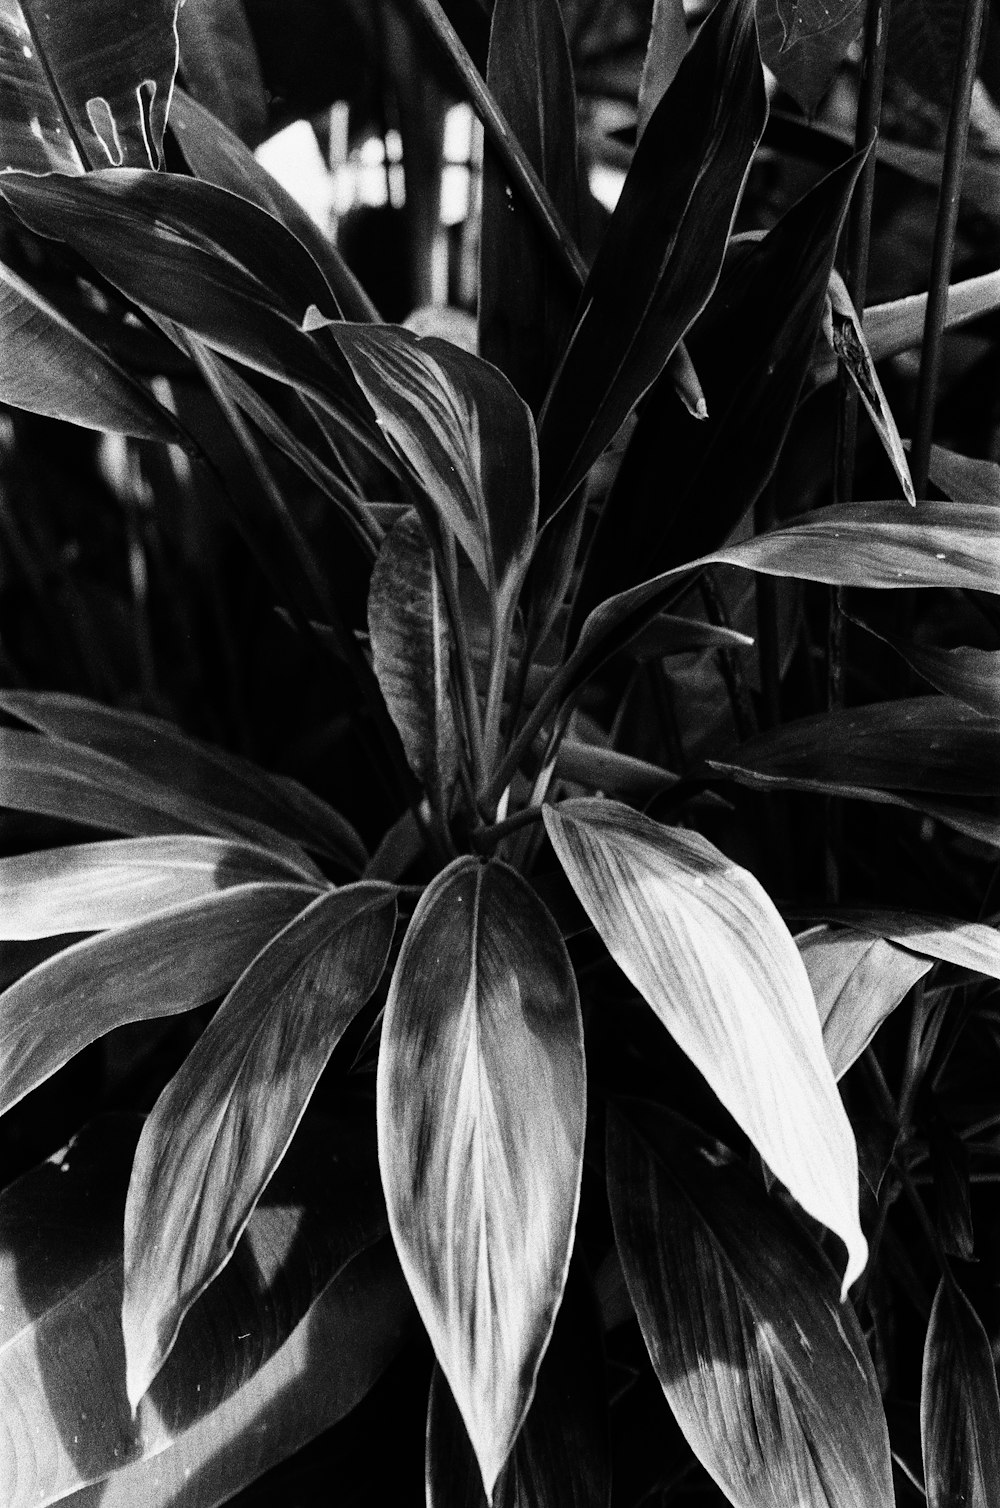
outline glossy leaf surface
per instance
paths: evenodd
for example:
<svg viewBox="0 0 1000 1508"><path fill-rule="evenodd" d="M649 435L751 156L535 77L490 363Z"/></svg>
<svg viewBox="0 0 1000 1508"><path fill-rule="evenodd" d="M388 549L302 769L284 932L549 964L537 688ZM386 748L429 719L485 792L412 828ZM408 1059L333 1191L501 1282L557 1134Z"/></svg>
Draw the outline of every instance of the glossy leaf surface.
<svg viewBox="0 0 1000 1508"><path fill-rule="evenodd" d="M34 173L82 173L85 167L159 167L162 159L162 140L177 61L176 0L143 0L136 4L108 4L106 0L74 0L70 9L41 0L0 0L0 170L19 169ZM108 46L108 27L114 28L114 46Z"/></svg>
<svg viewBox="0 0 1000 1508"><path fill-rule="evenodd" d="M607 1148L609 1191L616 1239L628 1287L656 1373L673 1412L696 1456L735 1508L856 1508L891 1508L894 1502L887 1430L878 1387L866 1345L851 1305L838 1302L836 1277L818 1245L745 1168L690 1124L660 1108L627 1102L609 1113Z"/></svg>
<svg viewBox="0 0 1000 1508"><path fill-rule="evenodd" d="M123 1313L129 1399L135 1406L165 1362L189 1308L229 1260L263 1190L284 1155L320 1075L345 1029L376 988L388 958L396 917L395 893L385 885L359 884L319 897L264 948L241 976L154 1107L140 1136L125 1213L125 1291ZM344 1212L345 1231L357 1212Z"/></svg>
<svg viewBox="0 0 1000 1508"><path fill-rule="evenodd" d="M823 1031L823 1042L835 1077L839 1080L866 1048L885 1019L896 1009L916 982L929 972L933 961L915 955L885 939L847 929L834 930L824 924L799 935L795 940L803 959L816 1002Z"/></svg>
<svg viewBox="0 0 1000 1508"><path fill-rule="evenodd" d="M925 1340L921 1394L921 1435L928 1508L951 1508L956 1503L972 1508L996 1508L1000 1500L1000 1411L995 1366L988 1336L971 1303L947 1274L938 1286Z"/></svg>
<svg viewBox="0 0 1000 1508"><path fill-rule="evenodd" d="M545 826L563 870L610 953L757 1148L767 1165L811 1215L835 1231L848 1250L845 1291L865 1266L866 1246L859 1224L857 1155L854 1140L825 1054L817 1012L804 965L781 918L759 883L697 833L665 828L619 803L597 799L567 801L544 810Z"/></svg>
<svg viewBox="0 0 1000 1508"><path fill-rule="evenodd" d="M315 898L316 888L287 884L239 885L74 944L31 970L0 994L0 1113L9 1108L89 1044L122 1024L186 1012L222 994L272 936Z"/></svg>
<svg viewBox="0 0 1000 1508"><path fill-rule="evenodd" d="M469 1432L487 1494L491 1491L529 1406L564 1285L573 1240L582 1164L585 1106L582 1024L575 980L558 928L526 882L505 864L456 859L426 890L414 914L394 972L383 1024L378 1071L379 1155L392 1231L408 1283Z"/></svg>
<svg viewBox="0 0 1000 1508"><path fill-rule="evenodd" d="M76 1508L212 1508L348 1412L363 1397L398 1347L410 1308L399 1268L377 1226L345 1225L325 1196L332 1186L347 1204L378 1181L373 1156L353 1155L351 1119L331 1121L300 1137L256 1212L229 1268L188 1316L173 1356L132 1419L126 1395L120 1316L122 1286L121 1225L128 1171L140 1122L134 1117L109 1117L86 1128L66 1150L11 1185L0 1197L3 1248L0 1255L0 1496L7 1508L38 1508L64 1500Z"/></svg>

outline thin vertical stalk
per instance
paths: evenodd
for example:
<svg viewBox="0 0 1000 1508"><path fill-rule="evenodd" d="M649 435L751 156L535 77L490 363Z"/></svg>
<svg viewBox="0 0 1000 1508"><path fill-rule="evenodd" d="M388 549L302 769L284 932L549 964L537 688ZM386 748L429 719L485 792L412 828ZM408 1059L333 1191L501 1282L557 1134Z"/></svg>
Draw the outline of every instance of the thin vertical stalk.
<svg viewBox="0 0 1000 1508"><path fill-rule="evenodd" d="M926 498L936 396L939 379L950 277L969 133L970 111L987 0L966 0L945 143L920 364L911 469L917 500Z"/></svg>

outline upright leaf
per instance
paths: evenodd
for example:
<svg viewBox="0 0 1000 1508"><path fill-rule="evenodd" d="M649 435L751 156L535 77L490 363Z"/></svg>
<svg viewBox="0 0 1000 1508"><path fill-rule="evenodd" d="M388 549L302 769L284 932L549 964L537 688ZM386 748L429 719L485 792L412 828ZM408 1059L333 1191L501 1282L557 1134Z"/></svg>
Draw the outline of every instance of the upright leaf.
<svg viewBox="0 0 1000 1508"><path fill-rule="evenodd" d="M714 289L745 176L764 125L767 108L751 0L725 0L714 9L648 124L582 294L578 321L547 399L540 422L545 512L551 512L575 489L647 388L655 381Z"/></svg>
<svg viewBox="0 0 1000 1508"><path fill-rule="evenodd" d="M268 115L268 98L261 72L260 60L243 0L198 0L181 6L177 16L181 70L186 83L192 94L234 133L254 145L267 135Z"/></svg>
<svg viewBox="0 0 1000 1508"><path fill-rule="evenodd" d="M221 995L267 942L315 897L315 889L297 884L256 884L235 886L73 945L33 968L0 994L0 1113L6 1110L95 1040L123 1024L186 1012Z"/></svg>
<svg viewBox="0 0 1000 1508"><path fill-rule="evenodd" d="M368 597L368 620L373 664L379 684L402 741L410 766L429 794L438 813L447 816L450 793L457 774L458 741L450 694L450 634L433 551L417 514L411 511L396 523L385 537L373 570Z"/></svg>
<svg viewBox="0 0 1000 1508"><path fill-rule="evenodd" d="M501 369L535 413L539 408L569 330L578 293L565 268L557 264L553 252L487 142L484 151L480 245L479 353ZM572 235L578 232L576 100L572 64L559 0L498 0L493 8L487 76L488 87Z"/></svg>
<svg viewBox="0 0 1000 1508"><path fill-rule="evenodd" d="M125 1286L123 1316L129 1398L134 1408L163 1365L192 1304L230 1259L262 1192L286 1152L319 1077L342 1034L376 988L388 958L396 917L395 891L381 884L358 884L321 896L278 933L243 973L146 1120L136 1154L125 1212ZM343 1211L345 1227L356 1211Z"/></svg>
<svg viewBox="0 0 1000 1508"><path fill-rule="evenodd" d="M921 1395L921 1437L928 1508L950 1508L957 1503L969 1508L996 1508L1000 1501L1000 1408L995 1367L989 1339L975 1310L949 1274L944 1273L935 1296L924 1347Z"/></svg>
<svg viewBox="0 0 1000 1508"><path fill-rule="evenodd" d="M824 1044L834 1075L838 1080L859 1057L882 1024L933 965L932 961L915 955L885 939L846 929L836 931L827 926L818 926L796 937L796 942L807 971L821 1021Z"/></svg>
<svg viewBox="0 0 1000 1508"><path fill-rule="evenodd" d="M177 62L176 12L179 0L141 0L134 4L109 6L108 0L74 0L70 8L44 0L0 0L0 171L19 169L34 173L80 173L88 166L139 166L157 168L162 164L162 141Z"/></svg>
<svg viewBox="0 0 1000 1508"><path fill-rule="evenodd" d="M637 138L641 137L656 107L671 84L688 49L689 40L686 14L683 0L654 0L647 48L640 80L637 105Z"/></svg>
<svg viewBox="0 0 1000 1508"><path fill-rule="evenodd" d="M759 883L696 833L666 828L618 803L588 798L544 808L545 825L559 862L613 959L640 992L778 1177L808 1213L834 1231L848 1249L844 1292L863 1270L867 1250L858 1219L858 1167L854 1139L826 1057L818 1016L804 965L780 916Z"/></svg>
<svg viewBox="0 0 1000 1508"><path fill-rule="evenodd" d="M827 90L850 48L860 35L865 15L865 0L758 0L757 11L761 50L764 61L804 110L811 113Z"/></svg>
<svg viewBox="0 0 1000 1508"><path fill-rule="evenodd" d="M556 925L527 883L502 863L459 858L430 885L415 911L393 975L382 1031L377 1094L379 1154L391 1228L410 1287L473 1444L487 1495L491 1492L531 1402L538 1368L550 1336L566 1278L579 1198L585 1116L582 1024L574 975Z"/></svg>
<svg viewBox="0 0 1000 1508"><path fill-rule="evenodd" d="M662 1108L636 1104L613 1108L608 1118L607 1156L610 1203L620 1257L642 1332L664 1394L696 1456L735 1508L856 1508L891 1508L894 1501L888 1436L878 1386L863 1335L851 1305L837 1302L836 1278L819 1246L737 1161L685 1121Z"/></svg>

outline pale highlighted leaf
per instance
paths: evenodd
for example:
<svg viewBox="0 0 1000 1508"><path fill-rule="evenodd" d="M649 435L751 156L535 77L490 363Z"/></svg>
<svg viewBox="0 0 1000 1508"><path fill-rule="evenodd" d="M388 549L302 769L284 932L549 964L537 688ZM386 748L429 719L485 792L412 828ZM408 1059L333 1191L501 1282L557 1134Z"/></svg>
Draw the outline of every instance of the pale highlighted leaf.
<svg viewBox="0 0 1000 1508"><path fill-rule="evenodd" d="M376 988L388 958L396 917L395 891L382 884L357 884L320 897L273 938L242 975L155 1106L144 1127L136 1155L125 1213L125 1291L123 1313L129 1399L135 1407L164 1363L189 1308L229 1260L263 1190L284 1155L320 1075L344 1031Z"/></svg>
<svg viewBox="0 0 1000 1508"><path fill-rule="evenodd" d="M870 908L839 908L829 918L872 936L883 937L914 953L976 972L1000 980L1000 930L991 925L947 916Z"/></svg>
<svg viewBox="0 0 1000 1508"><path fill-rule="evenodd" d="M975 1310L947 1272L942 1276L933 1305L924 1346L921 1394L921 1439L928 1508L949 1508L956 1503L971 1508L996 1508L1000 1500L1000 1400L990 1341Z"/></svg>
<svg viewBox="0 0 1000 1508"><path fill-rule="evenodd" d="M223 890L76 943L35 967L0 994L0 1113L6 1111L88 1045L123 1024L187 1012L221 995L274 934L315 898L316 888L302 885L260 883Z"/></svg>
<svg viewBox="0 0 1000 1508"><path fill-rule="evenodd" d="M864 1268L867 1252L858 1217L858 1164L854 1139L825 1052L816 1007L803 962L778 912L758 882L697 833L666 828L619 803L590 798L544 808L545 825L559 862L613 959L646 1000L781 1181L808 1213L834 1231L847 1248L844 1293Z"/></svg>
<svg viewBox="0 0 1000 1508"><path fill-rule="evenodd" d="M628 1288L653 1365L669 1404L695 1455L735 1508L854 1508L892 1508L894 1500L888 1436L880 1394L865 1341L852 1306L837 1301L837 1278L815 1240L728 1151L704 1136L698 1128L662 1108L627 1101L609 1112L607 1138L608 1185L615 1236Z"/></svg>
<svg viewBox="0 0 1000 1508"><path fill-rule="evenodd" d="M566 1279L579 1197L585 1118L585 1088L582 1024L574 975L558 928L527 882L503 863L459 858L428 887L416 908L393 975L382 1031L377 1088L379 1155L391 1227L410 1288L471 1439L487 1494L491 1493L530 1404Z"/></svg>
<svg viewBox="0 0 1000 1508"><path fill-rule="evenodd" d="M980 504L1000 507L1000 465L993 461L964 456L939 446L932 446L930 461L930 479L953 501L965 504ZM1000 302L1000 284L998 284L998 302Z"/></svg>
<svg viewBox="0 0 1000 1508"><path fill-rule="evenodd" d="M888 940L848 929L836 930L823 924L795 937L807 971L821 1022L825 1048L835 1077L839 1080L866 1048L881 1025L933 966L933 961L910 953Z"/></svg>

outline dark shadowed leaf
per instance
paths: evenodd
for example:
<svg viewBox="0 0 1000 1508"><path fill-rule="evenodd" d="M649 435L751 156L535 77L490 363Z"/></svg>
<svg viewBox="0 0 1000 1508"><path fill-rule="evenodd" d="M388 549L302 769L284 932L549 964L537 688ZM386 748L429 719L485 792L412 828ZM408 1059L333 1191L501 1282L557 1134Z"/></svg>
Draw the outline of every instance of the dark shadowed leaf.
<svg viewBox="0 0 1000 1508"><path fill-rule="evenodd" d="M287 881L287 873L263 850L222 839L191 835L179 835L74 845L0 859L0 939L21 940L111 928L134 923L185 902L191 902L229 888L259 881Z"/></svg>
<svg viewBox="0 0 1000 1508"><path fill-rule="evenodd" d="M807 971L821 1021L824 1044L834 1075L838 1080L859 1057L885 1019L901 1003L915 983L927 974L934 963L925 957L917 956L885 939L847 929L837 931L824 924L799 935L795 939Z"/></svg>
<svg viewBox="0 0 1000 1508"><path fill-rule="evenodd" d="M539 1370L534 1398L511 1454L495 1485L492 1508L607 1508L611 1489L607 1384L599 1311L586 1282L571 1270L552 1336ZM439 1366L434 1369L427 1420L426 1472L428 1508L487 1508L477 1462L461 1418Z"/></svg>
<svg viewBox="0 0 1000 1508"><path fill-rule="evenodd" d="M104 706L86 699L62 693L0 690L0 708L56 739L107 755L168 788L238 817L252 819L235 829L262 836L271 828L307 848L359 871L368 860L365 848L352 826L323 800L295 780L268 771L217 746L190 737L165 720L134 711ZM141 792L142 780L133 783Z"/></svg>
<svg viewBox="0 0 1000 1508"><path fill-rule="evenodd" d="M417 513L410 511L386 534L373 571L368 596L368 621L374 670L412 769L428 792L437 811L447 817L450 793L458 770L458 741L450 694L450 634L433 552Z"/></svg>
<svg viewBox="0 0 1000 1508"><path fill-rule="evenodd" d="M1000 719L1000 651L991 651L965 646L949 649L931 644L907 641L890 634L878 633L868 624L848 614L851 620L892 648L921 676L939 691L962 702L988 717Z"/></svg>
<svg viewBox="0 0 1000 1508"><path fill-rule="evenodd" d="M856 1508L891 1508L894 1501L887 1429L876 1377L852 1306L838 1302L836 1278L819 1246L748 1170L691 1124L665 1110L632 1102L609 1112L607 1149L609 1193L619 1255L649 1353L666 1397L695 1454L735 1508Z"/></svg>
<svg viewBox="0 0 1000 1508"><path fill-rule="evenodd" d="M935 445L931 450L930 479L953 501L961 503L1000 506L1000 464L984 459L967 457Z"/></svg>
<svg viewBox="0 0 1000 1508"><path fill-rule="evenodd" d="M10 1186L0 1197L0 1495L7 1508L39 1508L59 1501L86 1508L212 1508L347 1413L367 1392L398 1347L411 1310L402 1278L381 1226L342 1220L343 1210L378 1185L373 1154L363 1159L356 1127L348 1116L302 1131L247 1229L233 1262L188 1316L173 1356L133 1418L127 1401L120 1319L122 1288L121 1225L128 1173L140 1121L132 1117L109 1117L86 1128L66 1150Z"/></svg>
<svg viewBox="0 0 1000 1508"><path fill-rule="evenodd" d="M865 10L864 0L759 0L757 12L761 51L764 61L804 110L811 112L827 89L863 26Z"/></svg>
<svg viewBox="0 0 1000 1508"><path fill-rule="evenodd" d="M952 102L953 77L959 53L963 18L966 8L963 0L894 0L889 21L889 68L926 98L948 110Z"/></svg>
<svg viewBox="0 0 1000 1508"><path fill-rule="evenodd" d="M965 1142L939 1109L928 1116L927 1142L933 1181L936 1224L944 1251L966 1261L975 1261L975 1240L971 1198L970 1161L969 1150Z"/></svg>
<svg viewBox="0 0 1000 1508"><path fill-rule="evenodd" d="M77 943L41 963L0 994L0 1113L7 1109L92 1042L123 1024L186 1012L221 995L274 935L316 897L315 886L258 883L233 887Z"/></svg>
<svg viewBox="0 0 1000 1508"><path fill-rule="evenodd" d="M928 1508L951 1508L959 1503L969 1508L996 1508L1000 1501L1000 1401L989 1339L974 1308L947 1273L941 1279L933 1305L924 1348L921 1396L921 1439Z"/></svg>
<svg viewBox="0 0 1000 1508"><path fill-rule="evenodd" d="M416 908L396 966L385 1012L378 1069L379 1154L391 1226L405 1274L473 1444L486 1491L490 1493L531 1402L538 1367L552 1331L572 1249L582 1165L585 1105L582 1027L576 984L564 944L549 914L525 881L506 865L458 858L430 885Z"/></svg>
<svg viewBox="0 0 1000 1508"><path fill-rule="evenodd" d="M0 170L21 169L34 173L81 173L87 165L160 167L162 142L177 61L175 18L179 0L150 0L109 6L106 0L75 0L69 9L46 0L1 0L0 17Z"/></svg>
<svg viewBox="0 0 1000 1508"><path fill-rule="evenodd" d="M229 1260L263 1190L286 1151L318 1079L344 1031L376 988L388 957L397 914L393 888L372 883L349 886L318 898L261 951L241 976L160 1098L145 1124L136 1155L125 1213L125 1290L123 1313L129 1399L136 1405L164 1363L189 1308Z"/></svg>
<svg viewBox="0 0 1000 1508"><path fill-rule="evenodd" d="M539 408L570 327L579 290L542 235L529 208L511 184L487 142L484 153L480 250L479 353L501 369L534 412ZM576 104L572 65L559 0L498 0L494 7L486 83L572 235L578 232Z"/></svg>
<svg viewBox="0 0 1000 1508"><path fill-rule="evenodd" d="M637 107L637 137L641 137L657 105L671 84L688 49L689 34L683 0L654 0L649 37L639 88Z"/></svg>
<svg viewBox="0 0 1000 1508"><path fill-rule="evenodd" d="M751 0L726 0L714 10L645 129L609 227L603 238L581 298L579 318L543 410L540 434L546 514L567 498L661 372L714 289L747 169L766 121L766 103Z"/></svg>
<svg viewBox="0 0 1000 1508"><path fill-rule="evenodd" d="M187 87L200 103L223 121L233 133L255 145L267 134L268 98L261 73L260 61L243 0L199 0L192 4L181 4L177 17L181 71ZM175 125L173 113L174 99L171 111L171 128Z"/></svg>
<svg viewBox="0 0 1000 1508"><path fill-rule="evenodd" d="M79 331L61 312L15 272L0 263L0 402L93 429L172 442L179 434L168 413L160 409L142 385L117 364L109 354Z"/></svg>
<svg viewBox="0 0 1000 1508"><path fill-rule="evenodd" d="M570 800L544 810L545 826L564 871L614 960L647 1001L782 1182L809 1213L833 1230L848 1249L845 1290L864 1268L867 1248L858 1221L858 1175L855 1143L824 1049L820 1025L805 968L787 929L760 883L697 833L666 828L616 802Z"/></svg>

